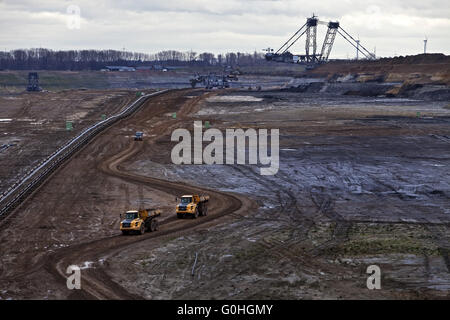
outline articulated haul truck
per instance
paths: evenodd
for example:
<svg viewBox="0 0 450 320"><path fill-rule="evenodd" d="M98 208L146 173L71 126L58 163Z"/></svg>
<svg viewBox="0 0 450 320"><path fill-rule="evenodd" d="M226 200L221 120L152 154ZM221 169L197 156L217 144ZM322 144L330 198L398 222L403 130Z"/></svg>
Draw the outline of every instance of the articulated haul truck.
<svg viewBox="0 0 450 320"><path fill-rule="evenodd" d="M156 231L158 227L158 221L155 219L161 215L161 210L152 208L151 209L137 210L127 211L124 216L120 215L122 220L120 224L120 229L124 235L132 233L144 234L147 231Z"/></svg>
<svg viewBox="0 0 450 320"><path fill-rule="evenodd" d="M189 216L193 218L197 218L199 216L206 216L208 209L207 207L209 199L209 196L205 195L183 195L179 203L176 208L177 217L182 218L186 216Z"/></svg>

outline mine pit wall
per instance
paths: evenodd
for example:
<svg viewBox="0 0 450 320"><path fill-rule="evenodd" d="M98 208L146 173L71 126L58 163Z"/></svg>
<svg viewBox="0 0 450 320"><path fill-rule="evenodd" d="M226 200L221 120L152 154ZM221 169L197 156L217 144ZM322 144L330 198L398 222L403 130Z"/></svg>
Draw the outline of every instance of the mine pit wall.
<svg viewBox="0 0 450 320"><path fill-rule="evenodd" d="M389 83L341 83L335 82L335 83L323 81L324 82L315 82L305 83L301 84L296 87L291 87L283 90L291 92L322 93L337 95L352 95L371 96L375 96L386 95L386 92L392 89L397 84Z"/></svg>
<svg viewBox="0 0 450 320"><path fill-rule="evenodd" d="M337 93L342 89L345 94L368 96L383 95L389 97L398 97L425 100L445 101L450 100L450 57L442 54L421 54L421 55L380 59L373 61L335 61L318 66L316 69L305 72L303 81L313 79L330 84L337 84L337 86L321 88L322 92L333 91ZM317 83L312 88L307 90L316 90ZM348 85L350 89L345 91Z"/></svg>
<svg viewBox="0 0 450 320"><path fill-rule="evenodd" d="M292 84L283 90L288 92L311 93L323 93L337 95L351 95L369 97L378 97L376 96L407 98L425 100L442 101L446 101L450 100L450 87L445 85L419 84L413 85L391 82L383 82L379 83L369 82L330 82L326 80L309 82L305 81L299 84Z"/></svg>

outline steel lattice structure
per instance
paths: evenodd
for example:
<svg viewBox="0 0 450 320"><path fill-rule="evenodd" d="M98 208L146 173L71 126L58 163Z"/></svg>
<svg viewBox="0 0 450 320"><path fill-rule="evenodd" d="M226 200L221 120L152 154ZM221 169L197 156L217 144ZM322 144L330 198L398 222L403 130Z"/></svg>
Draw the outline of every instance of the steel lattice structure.
<svg viewBox="0 0 450 320"><path fill-rule="evenodd" d="M375 59L375 55L361 45L360 41L355 39L341 27L339 22L335 21L336 22L331 21L327 23L319 20L317 16L314 15L307 19L306 23L297 30L276 52L269 48L264 50L267 51L265 56L267 60L279 62L298 63L307 65L307 67L312 67L318 64L328 62L330 54L337 34L341 35L344 39L350 43L357 51L363 55L365 59L371 60ZM301 37L306 34L305 49L305 55L293 55L289 50ZM328 29L325 36L320 53L317 52L317 28L318 24L326 25Z"/></svg>

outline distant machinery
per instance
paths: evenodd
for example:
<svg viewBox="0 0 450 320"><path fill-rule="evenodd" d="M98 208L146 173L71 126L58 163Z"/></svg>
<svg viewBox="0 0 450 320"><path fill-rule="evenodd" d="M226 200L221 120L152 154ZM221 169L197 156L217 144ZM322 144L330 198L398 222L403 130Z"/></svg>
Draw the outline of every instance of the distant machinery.
<svg viewBox="0 0 450 320"><path fill-rule="evenodd" d="M223 70L223 73L228 81L238 81L238 75L241 75L241 71L237 68L236 69L230 66L225 66Z"/></svg>
<svg viewBox="0 0 450 320"><path fill-rule="evenodd" d="M139 131L138 130L135 134L134 139L136 141L142 141L143 139L143 134L144 136L143 132Z"/></svg>
<svg viewBox="0 0 450 320"><path fill-rule="evenodd" d="M424 40L423 39L424 45L424 54L426 54L427 48L427 42L428 40L426 36Z"/></svg>
<svg viewBox="0 0 450 320"><path fill-rule="evenodd" d="M196 84L200 84L200 83L206 86L206 80L207 76L196 74L192 79L191 77L190 81L192 88L194 88L198 85Z"/></svg>
<svg viewBox="0 0 450 320"><path fill-rule="evenodd" d="M339 22L329 22L328 25L327 33L326 33L321 52L320 57L320 61L326 62L328 59L337 33L339 26Z"/></svg>
<svg viewBox="0 0 450 320"><path fill-rule="evenodd" d="M313 17L307 19L306 27L306 43L305 47L306 55L306 61L309 63L316 63L320 60L316 53L317 49L317 26L318 20L313 14ZM312 53L311 55L311 51L312 49Z"/></svg>
<svg viewBox="0 0 450 320"><path fill-rule="evenodd" d="M297 30L275 53L272 48L264 49L266 52L265 56L266 60L279 62L296 63L305 64L309 68L313 68L315 65L327 62L337 34L339 34L353 46L360 53L367 59L371 60L375 59L375 55L362 46L359 40L356 40L340 26L340 23L336 21L325 22L319 20L317 16L314 15L307 19L306 23ZM306 33L305 55L294 55L288 50ZM325 25L328 27L320 53L317 52L317 28L318 24Z"/></svg>
<svg viewBox="0 0 450 320"><path fill-rule="evenodd" d="M33 92L40 91L41 91L41 89L39 85L39 77L37 72L30 72L28 75L28 82L27 91Z"/></svg>
<svg viewBox="0 0 450 320"><path fill-rule="evenodd" d="M190 79L190 81L192 88L196 88L197 84L202 84L207 89L212 89L216 87L220 89L227 88L231 87L229 81L236 81L233 79L234 80L229 79L227 75L223 75L219 76L214 73L210 73L207 75L202 75L196 74L196 76Z"/></svg>

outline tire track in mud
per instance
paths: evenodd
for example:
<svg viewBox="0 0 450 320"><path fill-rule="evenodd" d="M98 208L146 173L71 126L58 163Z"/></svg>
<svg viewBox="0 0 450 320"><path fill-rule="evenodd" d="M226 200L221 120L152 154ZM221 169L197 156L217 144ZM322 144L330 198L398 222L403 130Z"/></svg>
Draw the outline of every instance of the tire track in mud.
<svg viewBox="0 0 450 320"><path fill-rule="evenodd" d="M169 193L176 195L183 193L208 193L211 197L211 202L220 200L221 206L215 210L210 210L210 215L194 220L182 220L170 219L161 223L159 231L135 237L125 237L120 235L94 241L90 243L70 248L63 254L59 253L52 261L51 265L65 280L65 266L76 263L70 261L98 261L101 256L110 256L118 251L136 243L169 235L183 234L187 231L191 231L196 227L206 225L212 225L211 222L217 223L217 218L249 208L253 205L242 197L222 193L202 188L188 186L153 178L136 175L122 171L117 168L119 164L138 152L141 145L132 142L130 147L121 152L119 157L115 156L103 165L101 170L128 182L142 184ZM100 267L83 273L83 279L88 281L82 285L84 291L81 297L77 291L71 298L88 298L92 297L100 299L135 299L140 297L131 294L111 280Z"/></svg>
<svg viewBox="0 0 450 320"><path fill-rule="evenodd" d="M303 272L315 274L314 270L318 268L322 270L335 269L313 258L325 256L330 249L348 241L348 234L352 227L353 223L344 219L337 213L333 209L333 201L331 197L322 190L307 189L313 207L316 209L314 213L308 213L300 208L297 195L287 185L297 185L297 182L293 180L282 172L278 172L278 178L287 183L283 184L274 181L270 181L254 172L251 168L244 166L239 167L235 166L236 170L245 176L250 177L269 191L277 188L276 196L280 206L280 210L278 216L271 218L251 217L242 217L260 222L265 221L284 222L289 224L289 236L284 241L271 237L262 237L262 242L258 244L265 250L260 254L268 254L299 263L303 266ZM331 238L309 249L304 248L298 249L302 244L307 241L310 232L316 225L320 216L330 219L335 225L331 234ZM243 270L240 274L247 270Z"/></svg>
<svg viewBox="0 0 450 320"><path fill-rule="evenodd" d="M439 253L442 257L447 268L447 272L450 272L450 234L448 226L442 225L429 225L425 227L432 236L434 242L438 248Z"/></svg>
<svg viewBox="0 0 450 320"><path fill-rule="evenodd" d="M293 252L293 247L296 247L308 239L308 233L315 224L314 220L303 212L299 207L296 195L289 189L279 183L274 181L270 181L254 172L250 167L239 167L235 166L234 168L243 175L248 177L251 176L253 180L257 182L268 190L273 190L274 186L278 190L276 193L281 209L277 217L270 218L252 217L246 218L261 222L282 222L290 224L289 230L290 232L288 239L281 241L271 237L267 240L263 235L262 242L258 244L264 249L264 254L269 254L277 256L280 258L299 262L306 266L311 265L308 253L304 252L300 255L297 253ZM283 203L283 198L281 192L287 196L286 203ZM284 182L293 183L286 177L284 177Z"/></svg>
<svg viewBox="0 0 450 320"><path fill-rule="evenodd" d="M143 144L132 141L129 146L98 165L98 169L106 174L130 183L145 186L178 196L187 193L206 193L210 195L210 202L214 205L210 208L208 216L190 220L179 220L171 217L161 222L159 231L150 233L135 237L125 237L121 235L95 240L91 242L80 244L59 250L46 261L44 268L49 272L65 282L67 276L65 272L69 265L90 261L96 264L95 268L84 269L82 273L82 290L76 290L68 298L83 299L142 299L137 295L130 293L111 279L104 268L96 262L102 261L118 252L138 243L142 243L150 248L157 247L157 240L176 235L180 235L192 232L199 227L211 226L223 221L223 219L218 219L234 213L245 214L256 207L254 202L242 196L211 190L206 188L193 186L135 174L120 169L120 164L143 150ZM193 108L202 98L199 98L185 105L184 113L192 112Z"/></svg>
<svg viewBox="0 0 450 320"><path fill-rule="evenodd" d="M319 245L310 251L310 254L314 257L321 255L325 253L330 249L336 247L344 242L348 241L348 235L352 227L353 223L349 221L344 219L337 213L333 209L333 203L331 197L327 195L322 191L321 193L311 192L310 195L313 202L316 205L318 213L323 214L332 220L335 224L332 235L331 239Z"/></svg>

